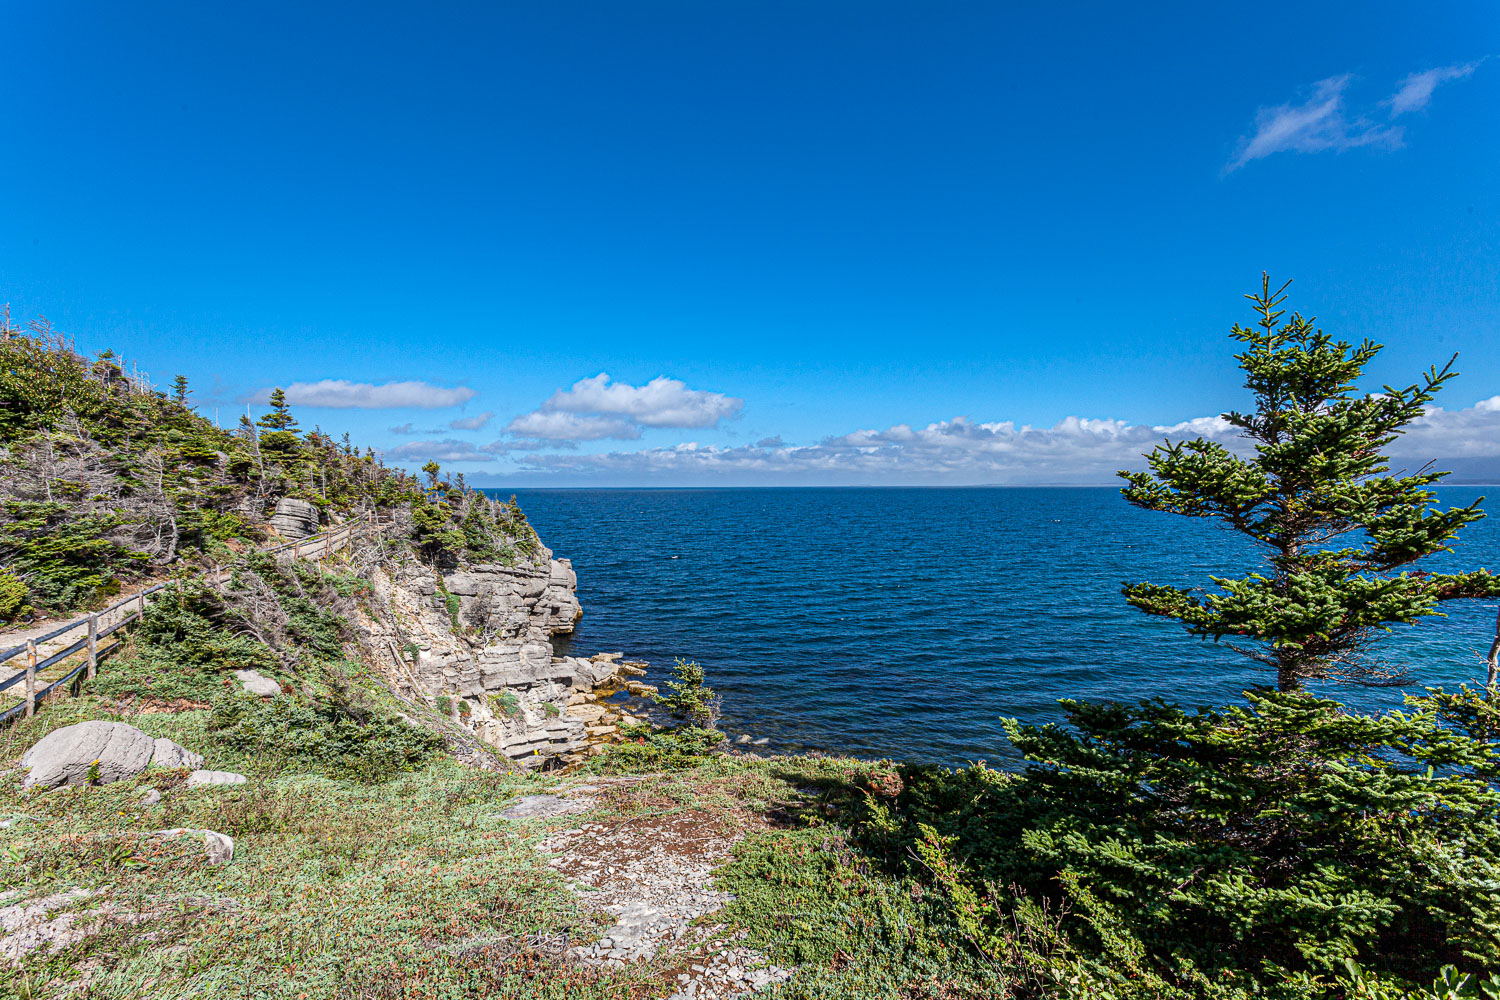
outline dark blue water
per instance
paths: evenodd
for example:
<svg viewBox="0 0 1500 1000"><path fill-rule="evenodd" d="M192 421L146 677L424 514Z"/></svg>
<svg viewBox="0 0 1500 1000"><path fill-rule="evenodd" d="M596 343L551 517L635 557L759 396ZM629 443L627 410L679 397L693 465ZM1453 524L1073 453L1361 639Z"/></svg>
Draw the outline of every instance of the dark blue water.
<svg viewBox="0 0 1500 1000"><path fill-rule="evenodd" d="M575 564L585 615L572 646L581 653L615 649L649 661L658 680L676 657L697 659L724 700L726 730L771 737L773 746L957 763L969 760L1013 761L997 720L1010 715L1033 722L1060 719L1059 697L1134 699L1159 696L1191 705L1223 704L1272 677L1228 650L1190 637L1174 622L1146 617L1125 604L1118 591L1127 579L1206 586L1208 574L1241 575L1255 559L1249 544L1207 522L1140 511L1126 504L1115 489L791 489L523 491L519 498L546 544ZM1479 677L1495 621L1494 603L1453 602L1448 616L1396 631L1381 644L1381 652L1412 669L1409 689ZM1430 568L1500 566L1500 518L1470 526L1454 554L1433 558ZM1400 690L1343 687L1336 694L1363 710L1400 704ZM1457 486L1440 491L1443 504L1468 503L1482 490Z"/></svg>

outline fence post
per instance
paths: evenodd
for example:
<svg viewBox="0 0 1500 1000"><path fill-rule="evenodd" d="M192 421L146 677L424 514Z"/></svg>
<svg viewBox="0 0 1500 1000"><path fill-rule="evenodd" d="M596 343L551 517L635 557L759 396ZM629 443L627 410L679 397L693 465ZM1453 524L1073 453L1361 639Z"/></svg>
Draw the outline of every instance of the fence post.
<svg viewBox="0 0 1500 1000"><path fill-rule="evenodd" d="M34 714L36 701L36 669L37 657L36 646L34 640L27 640L27 660L25 681L26 693L26 705L25 716L30 717Z"/></svg>
<svg viewBox="0 0 1500 1000"><path fill-rule="evenodd" d="M97 664L97 651L98 617L97 612L89 615L88 624L87 653L87 668L86 675L87 679L92 679L96 676Z"/></svg>

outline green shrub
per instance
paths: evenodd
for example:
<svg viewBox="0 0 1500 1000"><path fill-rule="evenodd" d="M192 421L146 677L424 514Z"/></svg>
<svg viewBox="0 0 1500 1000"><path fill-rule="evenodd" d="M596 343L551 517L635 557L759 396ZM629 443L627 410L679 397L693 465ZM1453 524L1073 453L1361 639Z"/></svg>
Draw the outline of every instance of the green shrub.
<svg viewBox="0 0 1500 1000"><path fill-rule="evenodd" d="M488 699L494 714L505 717L514 717L520 715L521 707L519 698L513 691L503 690L491 694Z"/></svg>
<svg viewBox="0 0 1500 1000"><path fill-rule="evenodd" d="M938 893L928 891L910 875L890 875L873 870L836 827L821 825L776 830L746 840L736 850L734 859L716 874L716 886L729 893L732 900L716 918L748 933L746 944L766 953L778 966L800 966L799 974L774 992L786 1000L825 1000L829 998L942 998L946 1000L995 1000L1015 995L1010 988L1023 970L1012 967L998 968L953 943L961 940L953 912Z"/></svg>
<svg viewBox="0 0 1500 1000"><path fill-rule="evenodd" d="M620 731L624 741L611 746L605 755L593 759L592 766L600 770L614 772L629 772L679 770L696 767L717 756L723 745L723 733L689 726L668 731L644 725L633 727L623 727Z"/></svg>
<svg viewBox="0 0 1500 1000"><path fill-rule="evenodd" d="M420 766L444 745L440 735L394 718L374 717L359 720L329 704L309 704L290 698L261 699L239 694L222 698L212 706L207 728L217 742L240 750L316 768L332 776L374 781Z"/></svg>
<svg viewBox="0 0 1500 1000"><path fill-rule="evenodd" d="M27 615L31 610L26 603L28 588L22 580L7 572L0 572L0 623L8 623Z"/></svg>
<svg viewBox="0 0 1500 1000"><path fill-rule="evenodd" d="M561 716L561 709L556 704L549 702L544 702L543 707L545 716L549 718L556 718Z"/></svg>
<svg viewBox="0 0 1500 1000"><path fill-rule="evenodd" d="M1167 995L1202 993L1207 982L1233 982L1253 991L1339 973L1351 958L1380 976L1427 982L1444 963L1471 971L1500 965L1500 793L1472 775L1495 767L1495 748L1441 726L1434 709L1374 717L1348 716L1336 702L1292 693L1250 694L1250 705L1190 713L1158 701L1134 707L1064 702L1069 724L1032 727L1007 722L1009 737L1030 763L1022 779L996 779L982 767L955 775L910 768L896 806L872 802L858 823L872 848L896 864L911 849L957 907L999 934L1021 898L1050 899L1068 913L1064 931L1100 975L1126 969ZM988 911L974 900L997 901Z"/></svg>
<svg viewBox="0 0 1500 1000"><path fill-rule="evenodd" d="M450 593L445 596L444 600L445 608L450 618L452 628L456 631L460 630L461 626L459 620L459 612L461 608L461 600L459 596Z"/></svg>
<svg viewBox="0 0 1500 1000"><path fill-rule="evenodd" d="M696 662L678 658L675 662L672 679L665 683L669 693L665 695L654 695L652 701L666 709L673 718L686 725L707 730L714 730L719 716L720 700L711 688L705 684L705 670Z"/></svg>
<svg viewBox="0 0 1500 1000"><path fill-rule="evenodd" d="M170 588L146 607L146 613L121 653L105 661L90 690L110 698L136 697L210 702L234 681L229 675L237 669L251 669L270 674L279 668L279 661L270 649L250 636L231 632L208 617L215 612L215 596L201 584L195 582Z"/></svg>
<svg viewBox="0 0 1500 1000"><path fill-rule="evenodd" d="M78 513L62 502L39 502L7 500L0 504L0 558L27 583L33 604L53 611L92 605L118 587L119 576L137 574L147 558L145 554L131 552L114 539L115 533L126 521L114 513Z"/></svg>
<svg viewBox="0 0 1500 1000"><path fill-rule="evenodd" d="M221 542L254 536L256 532L240 513L229 511L217 511L210 509L204 509L199 512L204 532L208 537Z"/></svg>
<svg viewBox="0 0 1500 1000"><path fill-rule="evenodd" d="M435 701L436 707L440 714L446 717L451 717L453 710L453 701L447 694L441 694L436 697Z"/></svg>

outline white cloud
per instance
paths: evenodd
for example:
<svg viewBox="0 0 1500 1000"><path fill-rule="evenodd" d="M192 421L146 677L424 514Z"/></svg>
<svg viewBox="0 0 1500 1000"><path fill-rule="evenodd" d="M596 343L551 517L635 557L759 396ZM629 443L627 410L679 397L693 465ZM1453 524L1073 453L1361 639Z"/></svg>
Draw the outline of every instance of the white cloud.
<svg viewBox="0 0 1500 1000"><path fill-rule="evenodd" d="M1221 416L1200 417L1169 425L1143 425L1121 420L1068 417L1045 429L1005 422L977 423L962 417L917 427L899 424L883 430L863 429L805 446L790 446L769 438L753 446L724 447L693 442L636 451L570 455L538 454L521 459L521 471L556 480L626 482L716 482L830 484L970 484L1109 483L1118 469L1144 469L1143 454L1168 438L1175 440L1204 436L1248 456L1252 447ZM1388 449L1398 465L1414 468L1431 459L1500 457L1500 395L1455 412L1433 409Z"/></svg>
<svg viewBox="0 0 1500 1000"><path fill-rule="evenodd" d="M1348 117L1345 107L1345 91L1353 78L1350 74L1325 79L1315 84L1311 95L1305 102L1258 109L1256 114L1254 134L1242 139L1237 154L1224 168L1225 173L1231 172L1254 160L1282 152L1315 152L1378 145L1393 147L1401 146L1402 132L1400 127L1374 124L1362 116Z"/></svg>
<svg viewBox="0 0 1500 1000"><path fill-rule="evenodd" d="M665 377L658 377L639 387L623 383L612 383L607 372L580 380L567 390L558 390L540 410L623 416L644 427L702 428L715 426L722 420L736 416L743 407L743 400L716 392L690 389L682 381Z"/></svg>
<svg viewBox="0 0 1500 1000"><path fill-rule="evenodd" d="M393 434L407 436L418 432L414 428L414 423L408 422L403 424L389 427L388 431Z"/></svg>
<svg viewBox="0 0 1500 1000"><path fill-rule="evenodd" d="M493 411L485 411L484 413L471 417L460 418L450 421L449 428L453 430L478 430L486 426L494 416Z"/></svg>
<svg viewBox="0 0 1500 1000"><path fill-rule="evenodd" d="M573 413L539 410L515 418L506 428L508 432L519 436L552 440L596 440L608 438L623 439L635 439L641 436L641 431L626 420L617 417L591 416Z"/></svg>
<svg viewBox="0 0 1500 1000"><path fill-rule="evenodd" d="M1470 63L1434 68L1418 73L1413 73L1401 81L1395 93L1381 104L1389 107L1391 118L1425 108L1439 83L1466 78L1485 60Z"/></svg>
<svg viewBox="0 0 1500 1000"><path fill-rule="evenodd" d="M420 381L404 381L379 384L355 382L343 379L325 379L312 383L297 382L285 387L284 391L289 405L310 407L376 409L412 408L433 409L459 405L473 399L477 392L467 387L443 387ZM272 389L265 388L245 396L244 402L266 405Z"/></svg>
<svg viewBox="0 0 1500 1000"><path fill-rule="evenodd" d="M739 415L744 400L716 392L692 389L680 380L660 376L640 387L612 381L605 372L558 390L536 410L515 418L506 429L516 435L554 440L639 439L643 428L708 428Z"/></svg>
<svg viewBox="0 0 1500 1000"><path fill-rule="evenodd" d="M1397 457L1424 461L1436 458L1500 457L1500 394L1478 402L1470 407L1452 412L1434 406L1410 425L1405 434L1392 445L1388 452Z"/></svg>

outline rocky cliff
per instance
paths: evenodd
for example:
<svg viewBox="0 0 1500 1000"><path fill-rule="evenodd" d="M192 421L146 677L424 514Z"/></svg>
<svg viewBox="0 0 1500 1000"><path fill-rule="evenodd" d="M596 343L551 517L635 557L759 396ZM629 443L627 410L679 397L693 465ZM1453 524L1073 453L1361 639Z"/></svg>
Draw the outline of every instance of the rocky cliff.
<svg viewBox="0 0 1500 1000"><path fill-rule="evenodd" d="M583 613L576 596L577 579L570 562L539 545L530 557L517 556L511 564L473 564L442 574L413 561L371 573L374 600L361 618L362 640L395 689L406 697L426 702L521 766L538 766L560 757L573 761L614 736L618 724L638 721L605 701L622 688L641 695L652 691L636 679L644 671L617 652L586 657L560 655L555 640L572 632Z"/></svg>

